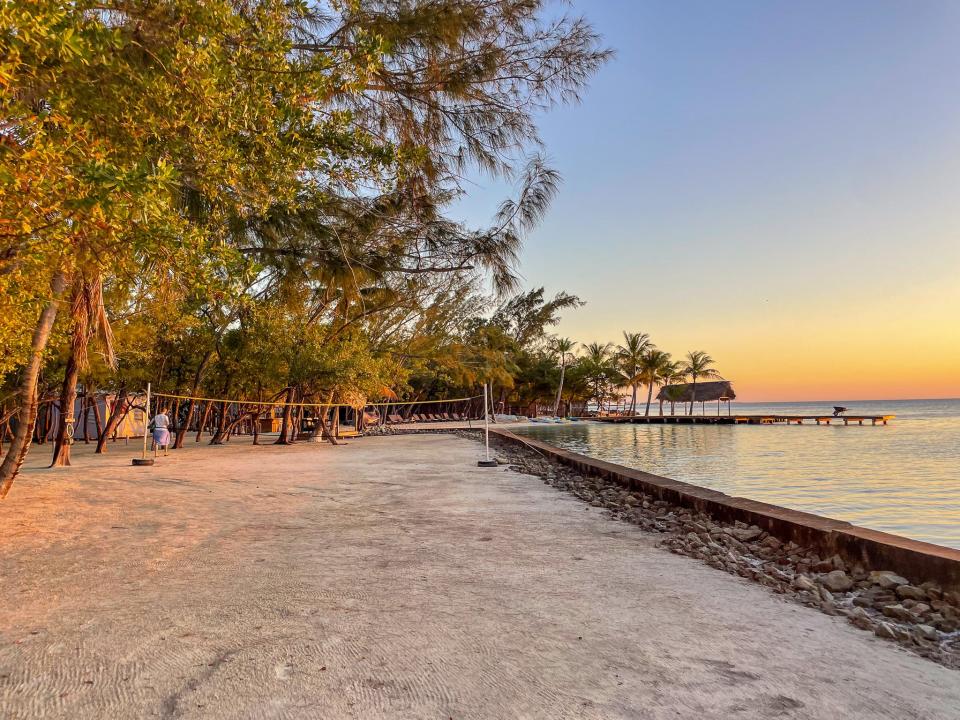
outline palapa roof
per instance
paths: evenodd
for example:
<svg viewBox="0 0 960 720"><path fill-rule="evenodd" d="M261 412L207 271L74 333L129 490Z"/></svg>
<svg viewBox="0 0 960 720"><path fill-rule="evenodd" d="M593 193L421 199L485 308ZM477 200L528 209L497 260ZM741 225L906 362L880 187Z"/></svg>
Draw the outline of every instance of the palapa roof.
<svg viewBox="0 0 960 720"><path fill-rule="evenodd" d="M697 397L693 398L693 383L686 383L662 387L657 396L657 400L683 402L698 401L715 401L722 398L735 399L736 395L730 381L725 380L697 382L695 392ZM667 387L676 388L683 392L677 392L676 396L670 397L667 392Z"/></svg>

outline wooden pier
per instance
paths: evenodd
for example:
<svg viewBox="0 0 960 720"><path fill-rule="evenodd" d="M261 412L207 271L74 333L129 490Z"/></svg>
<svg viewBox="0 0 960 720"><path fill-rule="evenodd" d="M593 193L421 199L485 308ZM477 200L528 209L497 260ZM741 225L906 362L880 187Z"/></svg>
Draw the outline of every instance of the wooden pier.
<svg viewBox="0 0 960 720"><path fill-rule="evenodd" d="M754 415L735 414L731 415L700 415L602 416L577 418L584 420L612 423L653 424L745 424L758 425L815 423L817 425L848 425L853 424L861 426L868 422L872 425L887 425L888 421L894 419L896 415L844 415L840 416L826 415L782 415L772 414Z"/></svg>

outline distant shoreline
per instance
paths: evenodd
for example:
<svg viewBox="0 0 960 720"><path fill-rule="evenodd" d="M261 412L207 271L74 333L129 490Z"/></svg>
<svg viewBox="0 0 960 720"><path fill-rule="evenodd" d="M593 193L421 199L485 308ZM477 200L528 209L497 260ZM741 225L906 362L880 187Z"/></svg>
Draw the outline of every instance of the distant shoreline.
<svg viewBox="0 0 960 720"><path fill-rule="evenodd" d="M941 402L960 401L960 397L938 397L934 398L913 398L893 399L889 398L867 399L851 399L847 398L831 399L805 400L737 400L731 401L731 405L771 405L794 404L803 404L807 405L818 404L858 403L909 402Z"/></svg>

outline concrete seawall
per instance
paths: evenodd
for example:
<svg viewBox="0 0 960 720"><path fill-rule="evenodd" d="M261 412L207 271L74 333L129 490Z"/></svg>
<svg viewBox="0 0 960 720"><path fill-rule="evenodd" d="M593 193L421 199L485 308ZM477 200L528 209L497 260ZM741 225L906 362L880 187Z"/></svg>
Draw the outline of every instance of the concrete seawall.
<svg viewBox="0 0 960 720"><path fill-rule="evenodd" d="M960 551L895 535L856 526L846 522L739 497L582 455L504 430L491 428L492 435L506 442L524 445L533 448L556 461L572 467L583 473L597 475L631 489L641 490L662 500L708 514L721 521L738 521L757 526L782 540L813 548L825 556L837 554L850 564L860 564L867 570L891 570L916 584L932 581L949 591L960 592Z"/></svg>

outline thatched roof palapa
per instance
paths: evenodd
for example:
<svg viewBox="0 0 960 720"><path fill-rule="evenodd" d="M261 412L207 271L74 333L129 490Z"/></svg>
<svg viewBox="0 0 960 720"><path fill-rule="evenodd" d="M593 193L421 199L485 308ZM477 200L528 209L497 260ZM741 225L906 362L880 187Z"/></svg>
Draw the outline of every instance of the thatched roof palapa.
<svg viewBox="0 0 960 720"><path fill-rule="evenodd" d="M714 401L722 399L732 400L736 398L731 382L726 380L717 381L697 382L695 392L697 397L693 398L693 383L688 383L662 387L657 396L657 400L683 402L698 401ZM677 388L678 390L667 393L668 388ZM670 397L673 392L677 392L676 396Z"/></svg>

